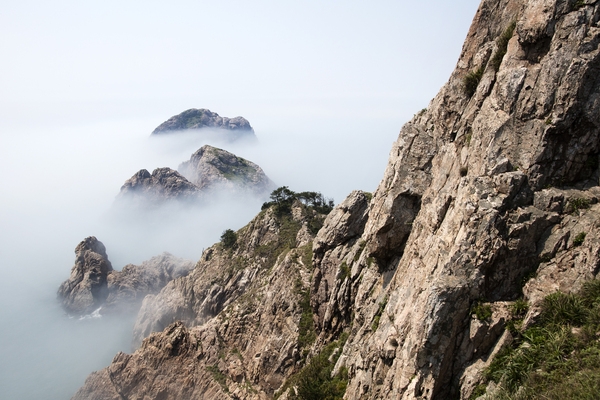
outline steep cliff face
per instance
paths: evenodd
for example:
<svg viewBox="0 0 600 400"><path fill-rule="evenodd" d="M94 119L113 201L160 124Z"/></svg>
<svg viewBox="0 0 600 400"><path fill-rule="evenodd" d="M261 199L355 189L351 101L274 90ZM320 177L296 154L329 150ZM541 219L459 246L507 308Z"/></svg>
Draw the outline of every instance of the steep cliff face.
<svg viewBox="0 0 600 400"><path fill-rule="evenodd" d="M591 205L597 201L600 74L598 52L600 11L597 2L551 1L483 1L476 15L457 66L450 79L427 108L406 124L393 148L385 175L373 198L362 237L330 250L315 244L315 260L325 285L315 281L316 293L330 293L312 298L324 339L341 328L338 321L345 318L352 334L337 365L348 367L350 380L346 398L426 398L469 397L480 367L484 366L502 331L496 328L503 320L482 324L472 318L470 309L478 301L500 303L521 297L523 281L537 271L539 275L528 283L525 294L535 300L557 288L572 289L570 284L597 274L597 247L574 249L569 239L585 229L591 244L597 230L583 217L569 214L568 205L586 197ZM328 271L341 262L346 262L351 271L350 282L336 280ZM573 186L583 191L575 193L559 189ZM595 206L581 212L594 214ZM472 93L464 86L474 82Z"/></svg>
<svg viewBox="0 0 600 400"><path fill-rule="evenodd" d="M511 339L505 328L511 302L523 296L532 304L524 324L534 321L542 297L558 289L573 291L600 271L599 197L600 61L598 57L600 6L597 1L517 0L482 0L454 72L431 104L403 127L391 151L384 177L374 196L355 191L329 214L313 240L306 213L295 209L292 221L302 222L291 251L274 251L284 227L270 208L238 234L238 248L226 250L218 245L206 251L191 275L172 282L156 296L146 298L136 326L137 341L154 331L133 355L118 355L111 366L88 379L81 393L91 396L108 388L106 396L77 398L111 398L111 394L174 398L271 398L277 389L282 398L295 398L305 357L317 356L329 343L345 343L330 360L336 363L333 373L346 378L345 399L426 399L469 398L491 356ZM473 315L475 304L488 303L492 316L482 321ZM306 290L309 286L312 324L306 324ZM302 256L311 245L314 254L310 263Z"/></svg>
<svg viewBox="0 0 600 400"><path fill-rule="evenodd" d="M289 212L279 213L275 206L263 211L251 222L237 233L235 244L219 243L206 250L191 275L171 281L157 296L147 296L138 315L134 335L135 345L149 335L133 355L118 354L109 368L91 375L74 399L144 398L156 398L161 393L168 398L270 398L289 376L293 374L315 338L308 289L311 271L311 249L315 226L321 226L324 216L296 201Z"/></svg>

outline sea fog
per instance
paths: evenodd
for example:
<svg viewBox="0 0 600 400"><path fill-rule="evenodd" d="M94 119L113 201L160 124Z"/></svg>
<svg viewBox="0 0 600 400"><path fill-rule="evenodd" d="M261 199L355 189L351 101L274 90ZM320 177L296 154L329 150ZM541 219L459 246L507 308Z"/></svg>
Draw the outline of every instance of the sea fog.
<svg viewBox="0 0 600 400"><path fill-rule="evenodd" d="M210 143L257 163L277 185L286 185L295 191L319 191L339 204L354 188L373 192L383 175L389 151L403 123L429 103L454 66L479 0L412 2L401 1L355 2L196 1L162 2L90 2L30 0L4 3L0 19L1 78L0 83L0 166L2 173L0 200L0 398L11 400L67 399L80 387L89 373L107 366L117 351L130 351L132 320L102 318L81 320L67 317L56 302L57 287L70 275L76 244L91 234L103 242L115 270L166 251L194 260L227 229L240 229L260 210L261 200L220 197L197 211L163 210L155 215L136 214L125 220L111 218L110 208L123 182L140 169L176 168L204 143L188 137L149 139L150 132L168 118L190 108L208 108L222 116L248 118L258 137L257 143Z"/></svg>
<svg viewBox="0 0 600 400"><path fill-rule="evenodd" d="M170 115L132 120L119 119L109 122L64 124L59 122L47 127L7 128L7 139L0 150L0 165L4 174L0 218L0 262L3 278L0 284L0 360L0 386L5 399L65 399L73 395L89 373L107 366L118 351L130 352L132 318L72 318L65 314L56 300L56 289L67 278L74 263L74 247L86 237L93 235L105 244L110 261L117 271L129 263L137 264L164 251L196 261L204 249L218 241L223 229L240 229L259 212L263 199L233 197L221 192L202 207L180 209L164 208L152 213L133 211L130 219L115 218L110 208L124 181L143 168L170 167L174 169L205 143L222 148L257 163L278 186L285 185L296 191L315 190L339 203L354 189L374 191L384 171L389 151L398 131L399 117L377 119L369 115L337 120L316 117L309 121L303 118L291 117L262 126L241 110L238 114L247 116L256 131L257 141L227 142L191 133L150 137L150 132ZM265 121L259 114L256 120Z"/></svg>

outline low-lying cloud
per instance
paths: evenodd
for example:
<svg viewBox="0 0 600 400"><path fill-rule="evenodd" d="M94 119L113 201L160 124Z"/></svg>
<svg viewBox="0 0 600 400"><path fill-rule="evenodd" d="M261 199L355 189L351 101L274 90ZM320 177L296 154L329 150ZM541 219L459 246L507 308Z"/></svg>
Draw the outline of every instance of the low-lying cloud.
<svg viewBox="0 0 600 400"><path fill-rule="evenodd" d="M116 123L111 125L13 133L0 150L0 163L3 173L2 208L0 212L0 263L4 277L0 287L0 340L5 344L1 348L0 385L3 389L3 397L10 399L64 399L72 395L90 372L106 366L117 351L129 351L132 321L106 317L81 321L67 317L56 302L56 291L60 283L67 278L74 261L74 247L86 237L92 234L105 244L108 256L114 268L119 270L128 263L137 264L164 251L197 261L204 249L217 242L225 229L240 229L257 214L264 199L248 196L229 196L225 193L214 193L203 206L188 206L172 203L154 210L132 209L125 213L115 213L113 202L122 184L138 170L168 167L175 169L204 143L219 147L258 164L277 185L285 185L296 191L319 191L339 204L352 189L374 190L382 175L395 132L375 135L377 128L350 123L336 127L274 125L264 130L254 126L259 140L248 142L219 141L214 132L202 138L189 132L181 135L150 137L151 125Z"/></svg>

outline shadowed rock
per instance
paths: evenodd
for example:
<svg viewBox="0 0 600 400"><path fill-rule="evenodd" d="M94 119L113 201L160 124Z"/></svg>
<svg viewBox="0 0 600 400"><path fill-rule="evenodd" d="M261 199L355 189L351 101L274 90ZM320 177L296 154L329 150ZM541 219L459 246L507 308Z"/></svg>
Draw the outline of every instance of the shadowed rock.
<svg viewBox="0 0 600 400"><path fill-rule="evenodd" d="M151 203L160 203L169 200L197 200L200 195L200 188L190 182L178 172L169 168L157 168L151 174L145 169L140 170L124 183L119 194L119 198L127 198L134 201Z"/></svg>
<svg viewBox="0 0 600 400"><path fill-rule="evenodd" d="M94 237L92 236L85 239L77 245L75 250L76 256L75 265L72 267L69 279L62 283L58 291L58 297L67 312L75 314L86 314L91 312L100 307L104 302L108 295L107 275L113 271L112 265L108 259L104 245Z"/></svg>

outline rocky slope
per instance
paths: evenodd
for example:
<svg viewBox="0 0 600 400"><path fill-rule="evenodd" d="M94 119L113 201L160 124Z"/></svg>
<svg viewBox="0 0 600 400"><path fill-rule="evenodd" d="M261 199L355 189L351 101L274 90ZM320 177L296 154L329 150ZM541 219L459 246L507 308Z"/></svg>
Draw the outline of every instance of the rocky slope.
<svg viewBox="0 0 600 400"><path fill-rule="evenodd" d="M118 354L108 368L91 376L75 398L204 398L270 398L277 392L284 398L302 397L303 371L311 370L302 355L316 358L330 344L340 343L329 360L336 363L332 374L345 379L345 399L469 399L493 355L512 338L505 328L511 302L523 296L531 305L524 324L534 321L542 297L558 289L569 291L577 289L583 280L595 277L600 269L599 182L600 84L600 4L592 0L482 0L453 74L430 104L403 127L391 151L384 177L372 199L361 191L353 193L330 213L315 238L296 239L296 250L278 253L267 245L279 227L269 208L238 234L238 248L228 253L215 247L206 251L193 273L166 286L158 296L146 298L135 329L138 340L155 330L133 355ZM272 267L264 269L252 258L238 258L240 249L252 249L267 258L279 254ZM300 310L303 294L309 284L314 342ZM493 315L481 320L474 311L479 304L488 304ZM312 246L312 262L304 261L299 246Z"/></svg>
<svg viewBox="0 0 600 400"><path fill-rule="evenodd" d="M170 118L157 127L152 133L152 135L164 134L172 132L187 130L197 130L205 128L221 129L225 131L233 132L244 135L254 136L254 131L249 122L244 118L240 116L233 118L222 117L215 113L207 109L190 109Z"/></svg>
<svg viewBox="0 0 600 400"><path fill-rule="evenodd" d="M157 168L151 174L145 169L140 170L124 183L117 198L118 201L126 200L132 202L135 206L146 205L159 205L172 200L184 202L195 202L217 190L226 190L231 193L242 193L265 197L276 186L258 165L224 150L206 144L193 154L190 159L179 166L179 172L168 168Z"/></svg>
<svg viewBox="0 0 600 400"><path fill-rule="evenodd" d="M311 248L315 227L321 225L324 216L296 201L290 213L278 214L275 206L263 211L249 224L237 232L236 244L227 247L220 242L206 250L192 274L169 283L157 296L146 296L136 324L134 338L136 342L150 334L134 355L118 354L109 368L91 375L74 399L144 398L156 398L161 393L167 398L269 398L296 369L298 363L310 346L308 340L303 347L298 345L299 338L314 337L308 293L311 270Z"/></svg>
<svg viewBox="0 0 600 400"><path fill-rule="evenodd" d="M194 268L194 262L175 257L168 253L153 257L138 266L131 264L127 265L120 271L113 270L104 245L94 237L87 237L75 249L76 257L75 264L72 269L70 278L61 284L58 293L58 297L66 311L72 315L85 315L97 310L101 314L138 312L145 295L158 293L168 282L179 277L186 276Z"/></svg>

